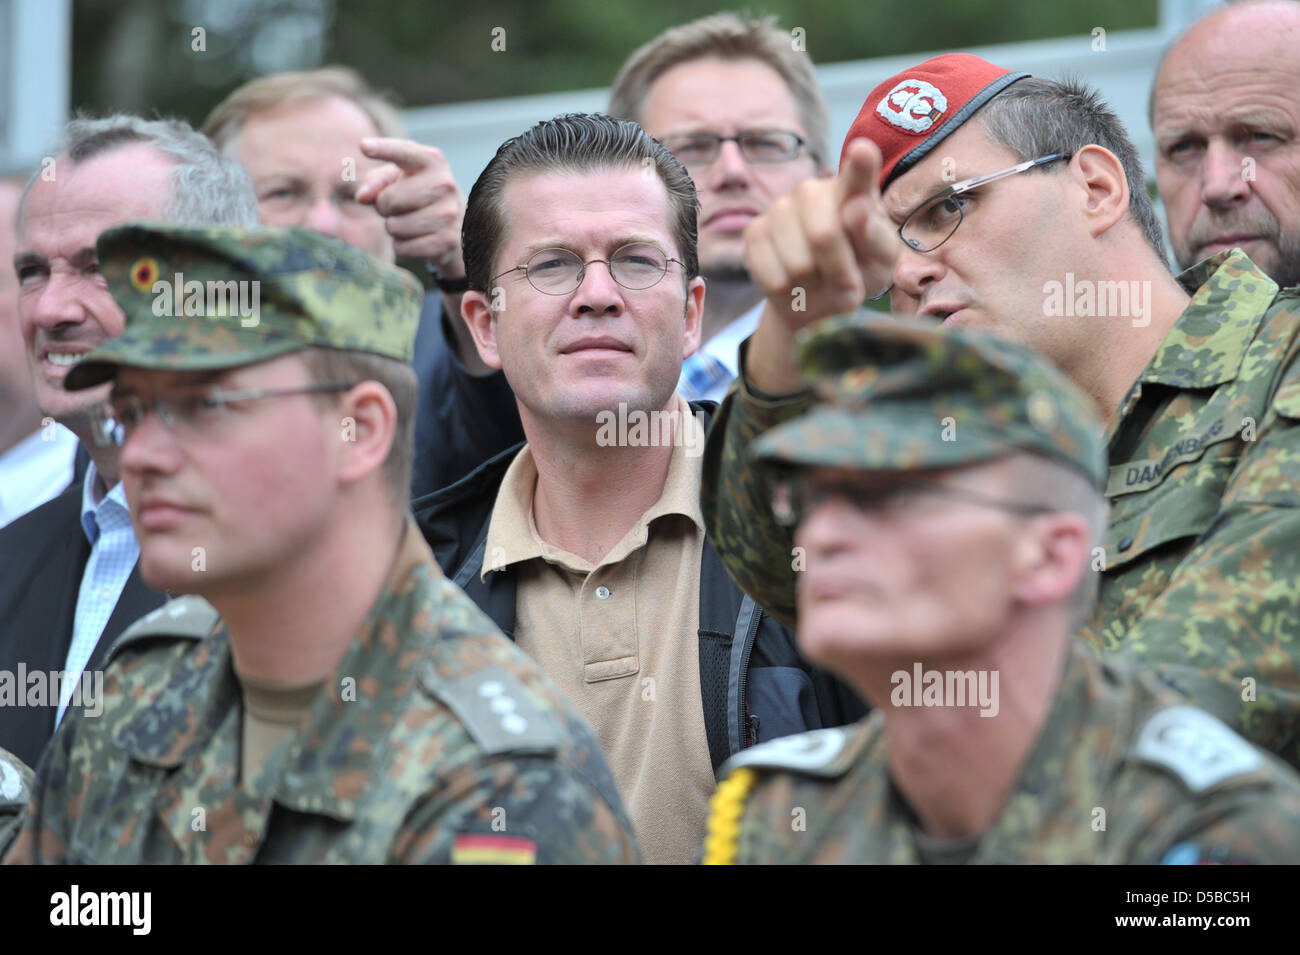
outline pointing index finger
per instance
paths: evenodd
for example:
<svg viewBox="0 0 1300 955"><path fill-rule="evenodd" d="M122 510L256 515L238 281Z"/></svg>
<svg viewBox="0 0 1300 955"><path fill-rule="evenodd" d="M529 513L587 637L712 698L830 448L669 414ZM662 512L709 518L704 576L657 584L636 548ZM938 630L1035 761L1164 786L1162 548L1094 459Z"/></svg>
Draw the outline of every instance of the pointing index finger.
<svg viewBox="0 0 1300 955"><path fill-rule="evenodd" d="M442 155L433 147L428 147L411 140L391 137L365 137L360 140L360 148L365 155L371 158L391 162L409 173L418 171L428 166Z"/></svg>
<svg viewBox="0 0 1300 955"><path fill-rule="evenodd" d="M869 138L861 137L851 142L845 155L845 159L836 180L837 195L841 204L856 195L875 193L879 197L879 188L878 183L882 160L879 148Z"/></svg>
<svg viewBox="0 0 1300 955"><path fill-rule="evenodd" d="M354 198L358 202L365 204L373 202L384 189L402 179L403 173L400 167L392 164L386 164L370 171L364 179Z"/></svg>

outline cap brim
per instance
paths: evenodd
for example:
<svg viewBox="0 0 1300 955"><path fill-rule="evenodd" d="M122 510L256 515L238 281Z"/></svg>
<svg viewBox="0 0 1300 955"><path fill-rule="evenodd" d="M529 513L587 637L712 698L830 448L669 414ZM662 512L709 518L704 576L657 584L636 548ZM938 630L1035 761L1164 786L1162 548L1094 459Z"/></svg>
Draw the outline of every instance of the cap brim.
<svg viewBox="0 0 1300 955"><path fill-rule="evenodd" d="M119 367L126 366L158 370L201 371L228 368L255 363L306 348L308 344L295 337L270 331L246 329L227 321L183 318L177 320L176 331L159 335L155 326L144 323L128 327L123 334L109 340L90 352L67 372L64 379L64 390L75 391L90 388L113 379Z"/></svg>
<svg viewBox="0 0 1300 955"><path fill-rule="evenodd" d="M1021 450L1021 446L1007 441L1004 435L991 432L965 421L959 426L960 439L944 440L944 423L935 417L933 408L915 409L892 407L875 414L868 410L851 411L823 404L801 416L762 435L751 447L750 457L754 462L781 463L798 466L890 471L955 467L997 459Z"/></svg>

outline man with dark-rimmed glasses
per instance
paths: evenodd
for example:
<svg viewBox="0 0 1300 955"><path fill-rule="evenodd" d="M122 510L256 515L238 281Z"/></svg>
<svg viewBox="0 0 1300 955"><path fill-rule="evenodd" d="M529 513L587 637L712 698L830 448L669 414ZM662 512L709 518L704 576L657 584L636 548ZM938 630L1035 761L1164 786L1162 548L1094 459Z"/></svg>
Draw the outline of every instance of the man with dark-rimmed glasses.
<svg viewBox="0 0 1300 955"><path fill-rule="evenodd" d="M1176 278L1167 271L1164 245L1135 149L1119 121L1094 92L1078 84L1035 79L965 54L947 54L891 76L870 94L847 138L837 180L805 183L772 206L747 232L747 263L769 303L745 355L743 383L720 410L705 462L705 512L715 544L741 585L788 625L795 618L788 535L761 515L769 493L743 465L743 450L756 435L798 411L806 403L793 361L793 336L817 319L854 308L866 297L887 290L894 311L940 322L946 327L983 329L1029 345L1054 361L1093 401L1106 428L1111 522L1092 559L1102 571L1101 599L1080 633L1097 646L1137 659L1258 744L1300 766L1300 645L1287 637L1300 595L1294 544L1300 528L1300 307L1239 251L1223 251Z"/></svg>
<svg viewBox="0 0 1300 955"><path fill-rule="evenodd" d="M599 115L567 115L538 125L504 144L470 191L462 240L469 283L462 308L484 363L503 370L516 396L527 442L493 459L458 483L414 502L415 516L445 571L556 681L594 727L608 756L649 863L689 863L699 847L716 767L729 756L754 743L807 729L846 723L864 710L852 693L798 656L792 635L758 610L726 576L705 535L699 507L700 453L711 402L691 406L675 391L682 360L698 347L705 290L696 253L696 192L684 165L636 124Z"/></svg>
<svg viewBox="0 0 1300 955"><path fill-rule="evenodd" d="M709 286L701 324L700 347L684 362L677 391L689 400L721 400L736 374L739 344L754 330L762 308L762 291L751 281L744 264L743 229L775 199L805 179L832 175L827 139L828 113L808 55L774 19L724 11L674 26L650 40L629 56L611 86L608 112L617 118L634 120L682 161L694 182L700 202L698 237L700 273Z"/></svg>

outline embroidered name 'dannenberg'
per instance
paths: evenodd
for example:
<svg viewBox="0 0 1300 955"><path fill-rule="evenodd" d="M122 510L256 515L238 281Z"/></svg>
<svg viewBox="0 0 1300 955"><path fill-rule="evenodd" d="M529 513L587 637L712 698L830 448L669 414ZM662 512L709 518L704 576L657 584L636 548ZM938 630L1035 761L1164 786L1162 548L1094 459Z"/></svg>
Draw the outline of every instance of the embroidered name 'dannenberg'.
<svg viewBox="0 0 1300 955"><path fill-rule="evenodd" d="M878 102L876 113L891 124L914 133L924 133L931 129L947 110L947 98L937 87L923 80L905 79L897 84Z"/></svg>

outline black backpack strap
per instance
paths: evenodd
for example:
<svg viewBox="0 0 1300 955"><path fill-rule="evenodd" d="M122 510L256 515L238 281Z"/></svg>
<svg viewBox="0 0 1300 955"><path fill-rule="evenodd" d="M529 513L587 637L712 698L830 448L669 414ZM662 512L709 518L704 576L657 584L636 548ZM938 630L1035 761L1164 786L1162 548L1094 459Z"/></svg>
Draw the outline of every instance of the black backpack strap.
<svg viewBox="0 0 1300 955"><path fill-rule="evenodd" d="M730 578L712 545L706 537L701 551L699 621L698 635L700 684L705 730L714 773L733 752L731 729L744 715L730 712L744 704L737 699L733 704L731 689L738 675L734 656L740 656L737 634L744 635L748 625L738 628L739 616L749 602Z"/></svg>
<svg viewBox="0 0 1300 955"><path fill-rule="evenodd" d="M485 552L488 527L485 523L481 534L466 559L453 578L453 582L464 591L470 584L471 579L477 576L482 567Z"/></svg>
<svg viewBox="0 0 1300 955"><path fill-rule="evenodd" d="M507 568L489 571L486 582L480 578L484 561L488 524L484 524L481 532L465 561L457 571L452 579L496 625L506 637L513 641L513 631L516 620L517 577Z"/></svg>
<svg viewBox="0 0 1300 955"><path fill-rule="evenodd" d="M728 673L728 691L727 704L729 756L735 755L753 742L749 720L749 703L748 680L753 644L761 617L761 612L752 598L745 594L734 622Z"/></svg>

